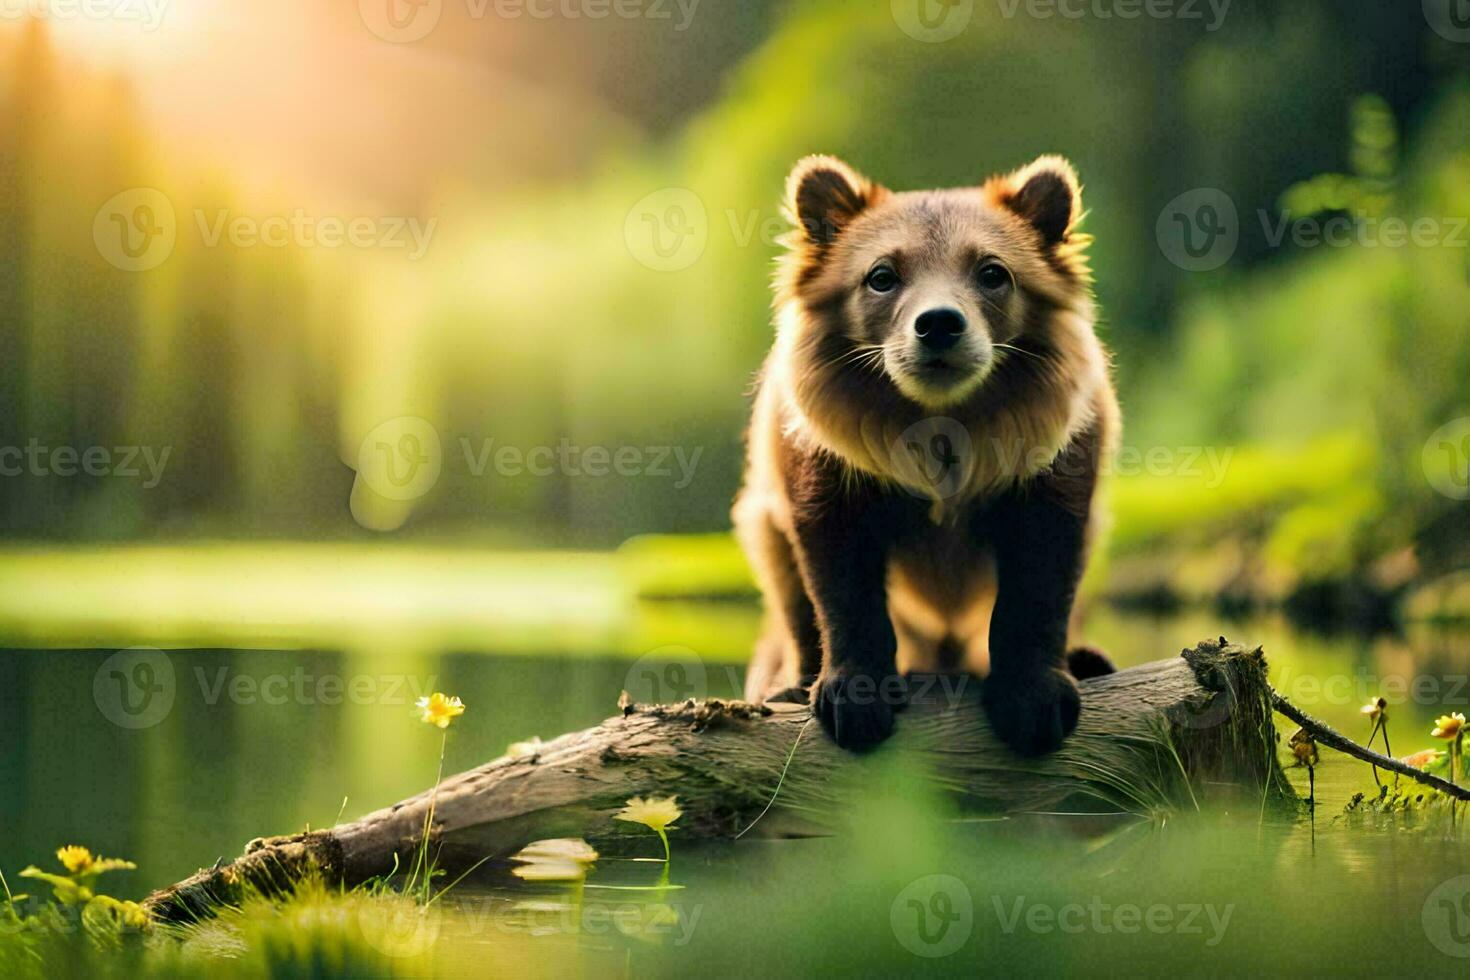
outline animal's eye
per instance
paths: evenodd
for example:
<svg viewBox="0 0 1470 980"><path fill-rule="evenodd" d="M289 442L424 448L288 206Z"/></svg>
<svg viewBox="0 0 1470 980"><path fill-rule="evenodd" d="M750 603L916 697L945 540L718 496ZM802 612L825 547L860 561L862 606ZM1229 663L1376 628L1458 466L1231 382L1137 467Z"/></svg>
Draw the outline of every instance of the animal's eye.
<svg viewBox="0 0 1470 980"><path fill-rule="evenodd" d="M982 289L994 291L1007 287L1011 282L1011 275L1004 266L995 262L991 262L982 266L977 273L977 280Z"/></svg>
<svg viewBox="0 0 1470 980"><path fill-rule="evenodd" d="M880 264L869 272L865 280L865 285L876 293L886 293L891 291L899 285L900 281L896 272L892 267L886 264Z"/></svg>

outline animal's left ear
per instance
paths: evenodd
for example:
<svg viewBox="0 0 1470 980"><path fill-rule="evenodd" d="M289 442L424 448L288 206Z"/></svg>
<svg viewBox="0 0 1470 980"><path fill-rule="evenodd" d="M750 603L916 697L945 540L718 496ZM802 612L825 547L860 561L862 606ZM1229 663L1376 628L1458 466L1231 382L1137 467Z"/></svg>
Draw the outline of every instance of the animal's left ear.
<svg viewBox="0 0 1470 980"><path fill-rule="evenodd" d="M1069 162L1060 156L1047 155L1038 158L1027 166L1000 180L999 202L1035 227L1048 247L1054 246L1066 240L1082 213L1080 187L1075 170Z"/></svg>

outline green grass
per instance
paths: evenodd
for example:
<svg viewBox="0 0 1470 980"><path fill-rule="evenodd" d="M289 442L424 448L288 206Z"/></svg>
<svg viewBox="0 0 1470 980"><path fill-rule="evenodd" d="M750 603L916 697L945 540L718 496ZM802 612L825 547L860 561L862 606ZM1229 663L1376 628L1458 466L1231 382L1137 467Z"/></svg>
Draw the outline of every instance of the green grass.
<svg viewBox="0 0 1470 980"><path fill-rule="evenodd" d="M503 651L559 649L601 651L632 626L631 591L610 554L562 552L495 552L416 545L202 542L168 546L10 547L0 550L0 645L57 648L144 644L173 647L278 647L397 646L409 649L479 647L489 638Z"/></svg>
<svg viewBox="0 0 1470 980"><path fill-rule="evenodd" d="M37 648L125 646L318 648L491 649L501 652L641 653L687 633L678 600L753 599L756 593L748 564L730 533L636 536L614 552L496 551L416 543L202 542L170 545L16 546L0 547L0 645ZM1218 479L1203 464L1197 474L1121 475L1111 481L1111 550L1121 554L1236 529L1264 537L1273 559L1318 567L1343 565L1343 529L1373 518L1381 504L1369 485L1374 453L1363 440L1339 436L1295 451L1246 447L1233 452ZM712 639L716 659L742 659L754 628L752 613L731 603L730 626Z"/></svg>
<svg viewBox="0 0 1470 980"><path fill-rule="evenodd" d="M754 597L757 592L750 568L739 546L731 534L724 532L698 535L645 535L630 539L617 552L622 573L639 595L648 598L667 598Z"/></svg>
<svg viewBox="0 0 1470 980"><path fill-rule="evenodd" d="M673 883L684 887L667 893L599 887L621 873L649 875L654 865L603 859L584 884L459 890L427 908L384 889L345 891L308 880L283 899L250 898L216 918L181 927L156 926L146 933L91 932L47 916L34 930L0 929L0 975L19 978L100 977L650 976L725 975L973 975L977 961L1000 974L1054 975L1107 965L1108 972L1174 976L1207 973L1302 975L1373 970L1435 975L1454 963L1440 949L1456 947L1435 898L1454 879L1463 841L1446 835L1446 820L1394 812L1338 818L1339 806L1318 813L1315 837L1302 825L1263 824L1247 800L1238 815L1215 810L1162 823L1065 820L1048 814L985 822L943 820L944 807L918 795L877 794L855 809L852 829L840 839L674 846ZM916 909L936 915L958 913L953 951L939 957L914 928Z"/></svg>
<svg viewBox="0 0 1470 980"><path fill-rule="evenodd" d="M1345 487L1361 486L1371 479L1376 456L1371 445L1359 437L1344 435L1316 441L1294 449L1263 447L1220 448L1224 475L1215 474L1202 461L1189 472L1119 476L1108 485L1113 522L1110 543L1120 553L1141 548L1181 535L1195 538L1231 525L1241 527L1271 523L1277 517L1299 508L1322 508L1323 502L1339 500Z"/></svg>

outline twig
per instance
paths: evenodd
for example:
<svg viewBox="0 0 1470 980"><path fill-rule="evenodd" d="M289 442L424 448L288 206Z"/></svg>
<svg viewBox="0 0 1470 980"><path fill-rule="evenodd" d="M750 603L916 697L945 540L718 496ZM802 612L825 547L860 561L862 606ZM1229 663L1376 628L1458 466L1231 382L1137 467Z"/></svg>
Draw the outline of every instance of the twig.
<svg viewBox="0 0 1470 980"><path fill-rule="evenodd" d="M1302 711L1271 687L1270 692L1273 708L1306 729L1317 742L1383 769L1403 775L1436 789L1458 800L1470 800L1470 789L1458 786L1448 781L1362 746Z"/></svg>

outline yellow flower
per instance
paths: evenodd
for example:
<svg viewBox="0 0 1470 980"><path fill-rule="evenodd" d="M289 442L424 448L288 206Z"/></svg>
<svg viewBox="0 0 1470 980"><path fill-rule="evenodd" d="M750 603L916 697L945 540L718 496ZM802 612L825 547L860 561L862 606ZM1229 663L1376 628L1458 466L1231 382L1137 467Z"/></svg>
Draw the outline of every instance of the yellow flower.
<svg viewBox="0 0 1470 980"><path fill-rule="evenodd" d="M57 858L70 874L77 877L89 877L115 870L131 870L136 868L135 864L127 860L94 856L85 846L69 845L61 848L56 852Z"/></svg>
<svg viewBox="0 0 1470 980"><path fill-rule="evenodd" d="M1370 701L1360 709L1361 713L1367 716L1371 721L1376 723L1381 718L1386 718L1387 701L1382 697L1378 697Z"/></svg>
<svg viewBox="0 0 1470 980"><path fill-rule="evenodd" d="M647 798L635 797L627 801L626 805L614 815L615 819L642 824L657 832L665 850L665 860L666 870L670 855L670 849L666 831L683 814L677 804L677 796L663 798Z"/></svg>
<svg viewBox="0 0 1470 980"><path fill-rule="evenodd" d="M1436 726L1430 734L1434 737L1449 740L1453 740L1459 737L1464 729L1466 718L1464 714L1455 712L1448 715L1439 717L1436 721Z"/></svg>
<svg viewBox="0 0 1470 980"><path fill-rule="evenodd" d="M635 797L629 800L625 806L613 816L617 819L642 824L661 834L682 815L676 796L665 798L647 798Z"/></svg>
<svg viewBox="0 0 1470 980"><path fill-rule="evenodd" d="M70 874L80 874L85 873L91 869L95 860L88 848L75 845L60 847L56 853L58 859Z"/></svg>
<svg viewBox="0 0 1470 980"><path fill-rule="evenodd" d="M421 719L425 723L434 725L441 729L447 729L454 718L464 714L465 707L459 697L450 697L436 691L431 696L418 698L416 705L422 712Z"/></svg>

